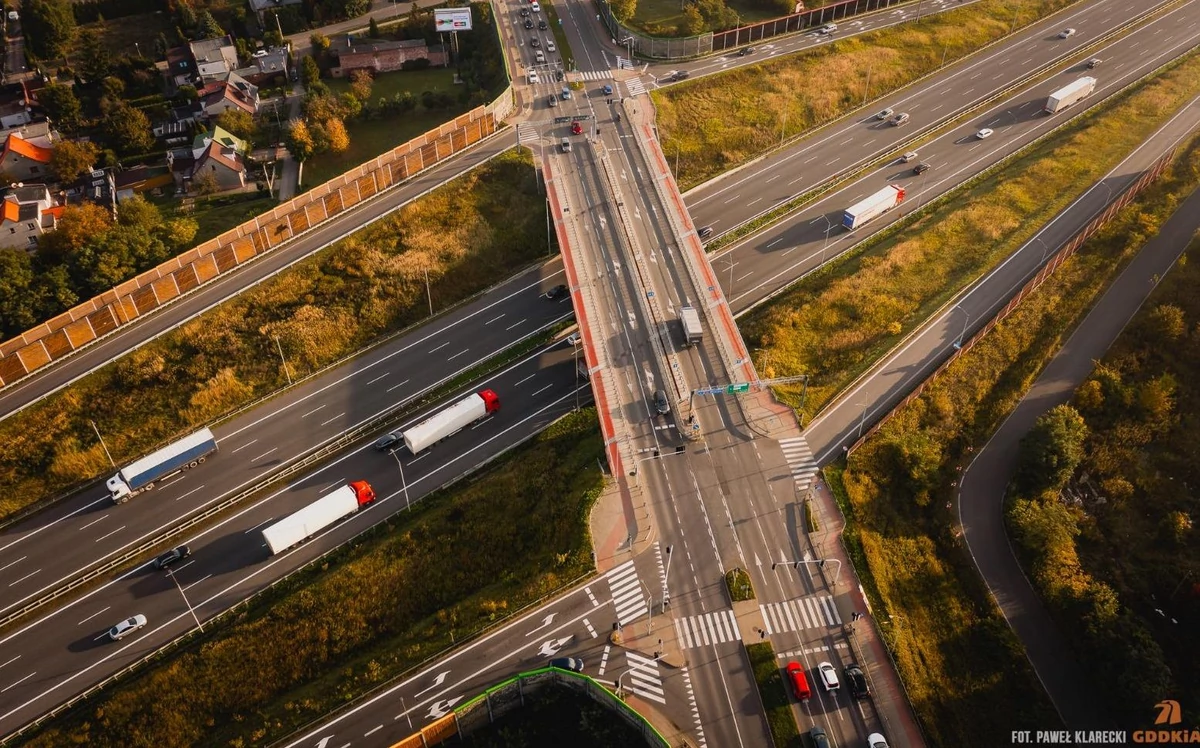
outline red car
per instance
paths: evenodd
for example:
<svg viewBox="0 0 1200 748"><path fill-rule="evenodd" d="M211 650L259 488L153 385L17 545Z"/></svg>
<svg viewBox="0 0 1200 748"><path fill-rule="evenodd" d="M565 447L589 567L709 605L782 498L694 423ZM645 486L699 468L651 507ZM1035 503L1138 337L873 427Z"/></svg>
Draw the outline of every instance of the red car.
<svg viewBox="0 0 1200 748"><path fill-rule="evenodd" d="M792 687L795 698L800 701L807 701L811 696L811 691L803 668L798 662L790 662L786 667L787 674Z"/></svg>
<svg viewBox="0 0 1200 748"><path fill-rule="evenodd" d="M580 122L576 121L572 122L571 129L572 134L577 135L582 134L582 127Z"/></svg>

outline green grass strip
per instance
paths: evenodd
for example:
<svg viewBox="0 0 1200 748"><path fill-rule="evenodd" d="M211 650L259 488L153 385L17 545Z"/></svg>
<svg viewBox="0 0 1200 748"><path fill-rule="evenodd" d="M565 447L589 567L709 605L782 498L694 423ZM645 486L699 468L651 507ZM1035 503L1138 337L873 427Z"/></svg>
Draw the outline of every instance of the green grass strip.
<svg viewBox="0 0 1200 748"><path fill-rule="evenodd" d="M763 642L745 646L751 665L773 739L776 748L799 748L803 745L783 678L778 660L770 643Z"/></svg>

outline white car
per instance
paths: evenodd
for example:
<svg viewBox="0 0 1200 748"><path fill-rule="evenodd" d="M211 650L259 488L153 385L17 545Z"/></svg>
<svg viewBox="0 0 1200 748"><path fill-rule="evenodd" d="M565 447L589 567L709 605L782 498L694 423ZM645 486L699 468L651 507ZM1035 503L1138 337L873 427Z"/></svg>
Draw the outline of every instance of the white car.
<svg viewBox="0 0 1200 748"><path fill-rule="evenodd" d="M121 622L112 627L108 632L109 638L113 641L117 641L147 625L147 618L141 614L136 615Z"/></svg>
<svg viewBox="0 0 1200 748"><path fill-rule="evenodd" d="M530 7L534 13L538 13L541 11L540 4L537 2L532 2Z"/></svg>
<svg viewBox="0 0 1200 748"><path fill-rule="evenodd" d="M540 84L540 79L537 70L529 70L527 76L528 74L528 84Z"/></svg>
<svg viewBox="0 0 1200 748"><path fill-rule="evenodd" d="M548 41L546 44L546 51L550 53L556 52L556 46L554 41Z"/></svg>
<svg viewBox="0 0 1200 748"><path fill-rule="evenodd" d="M990 137L994 131L990 128L983 128L978 130L976 134L976 138L981 140Z"/></svg>
<svg viewBox="0 0 1200 748"><path fill-rule="evenodd" d="M903 163L908 163L918 158L918 152L907 152L901 157L900 162Z"/></svg>
<svg viewBox="0 0 1200 748"><path fill-rule="evenodd" d="M837 23L828 23L819 28L818 33L823 34L831 34L835 32L838 28Z"/></svg>
<svg viewBox="0 0 1200 748"><path fill-rule="evenodd" d="M867 737L868 744L868 748L888 748L888 745L884 736L880 733L872 733Z"/></svg>
<svg viewBox="0 0 1200 748"><path fill-rule="evenodd" d="M1058 34L1058 38L1062 39L1066 39L1074 35L1077 31L1073 28L1066 28Z"/></svg>
<svg viewBox="0 0 1200 748"><path fill-rule="evenodd" d="M818 669L822 683L826 691L832 691L840 689L840 685L836 669L828 662L823 662L818 665Z"/></svg>
<svg viewBox="0 0 1200 748"><path fill-rule="evenodd" d="M885 108L885 109L876 114L875 118L880 121L885 120L892 116L896 112L891 108Z"/></svg>

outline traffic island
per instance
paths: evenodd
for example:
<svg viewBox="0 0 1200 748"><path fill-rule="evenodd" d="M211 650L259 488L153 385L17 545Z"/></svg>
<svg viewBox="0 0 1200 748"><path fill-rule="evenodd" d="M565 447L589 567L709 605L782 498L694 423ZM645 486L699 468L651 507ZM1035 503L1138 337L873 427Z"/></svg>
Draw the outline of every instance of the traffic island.
<svg viewBox="0 0 1200 748"><path fill-rule="evenodd" d="M801 738L776 655L770 643L762 642L747 645L746 649L775 747L781 748L797 748L802 745Z"/></svg>

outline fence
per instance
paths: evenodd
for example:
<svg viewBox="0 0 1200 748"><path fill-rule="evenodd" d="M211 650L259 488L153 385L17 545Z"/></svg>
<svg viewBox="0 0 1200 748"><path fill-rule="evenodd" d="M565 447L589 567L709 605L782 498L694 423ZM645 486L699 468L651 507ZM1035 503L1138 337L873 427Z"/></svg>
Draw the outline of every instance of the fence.
<svg viewBox="0 0 1200 748"><path fill-rule="evenodd" d="M962 355L982 339L998 324L1013 312L1027 296L1039 287L1068 259L1076 253L1081 245L1162 174L1175 158L1177 149L1172 149L1151 165L1135 183L1130 186L1101 214L1090 221L1053 255L1050 259L984 327L977 331L909 394L880 419L849 448L849 452L853 452L879 430L901 410L922 394L928 386Z"/></svg>
<svg viewBox="0 0 1200 748"><path fill-rule="evenodd" d="M627 48L631 56L660 60L685 60L764 40L779 35L792 33L846 18L911 2L913 0L845 0L825 6L725 31L705 33L694 37L678 38L665 38L645 36L624 26L614 17L608 2L598 2L597 7L603 22L614 39Z"/></svg>
<svg viewBox="0 0 1200 748"><path fill-rule="evenodd" d="M45 366L62 359L207 284L213 280L279 248L295 238L327 222L492 135L514 106L510 87L491 103L477 108L283 204L120 285L0 345L0 388L6 387Z"/></svg>

